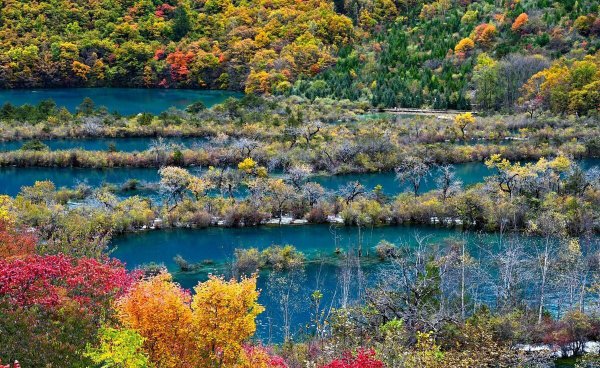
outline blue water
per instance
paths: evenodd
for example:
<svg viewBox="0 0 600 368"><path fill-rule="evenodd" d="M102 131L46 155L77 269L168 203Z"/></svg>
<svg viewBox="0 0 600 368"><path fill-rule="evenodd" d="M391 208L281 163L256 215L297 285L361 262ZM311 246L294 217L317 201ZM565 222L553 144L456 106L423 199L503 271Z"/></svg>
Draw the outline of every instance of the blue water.
<svg viewBox="0 0 600 368"><path fill-rule="evenodd" d="M107 108L109 112L118 112L123 115L131 115L146 112L158 114L171 108L183 109L194 102L201 101L208 107L221 103L230 97L241 97L242 93L236 92L213 90L148 89L107 88L59 88L55 89L24 89L0 90L0 106L8 102L17 105L30 104L35 105L41 101L51 99L60 107L65 107L74 113L85 97L91 98L97 107L103 106Z"/></svg>
<svg viewBox="0 0 600 368"><path fill-rule="evenodd" d="M100 169L70 168L32 168L0 167L0 193L15 196L23 185L33 185L35 181L48 180L53 181L57 188L64 187L72 188L80 183L85 183L93 187L97 187L105 183L119 185L130 179L136 179L148 183L157 183L159 179L158 170L154 168L122 168ZM382 185L384 194L392 196L405 191L411 190L407 184L403 184L397 181L393 172L385 172L372 174L355 174L328 176L315 176L311 180L320 183L327 190L334 191L349 182L358 180L369 191L373 190L377 184ZM455 165L457 178L463 182L463 187L482 181L485 177L494 174L482 162ZM438 171L434 171L421 186L420 192L422 193L435 188L435 178ZM585 159L578 162L585 169L600 165L600 159ZM200 172L199 168L190 169L193 173ZM240 189L238 194L244 194L244 190Z"/></svg>
<svg viewBox="0 0 600 368"><path fill-rule="evenodd" d="M106 151L113 144L117 151L127 152L144 151L148 149L156 139L145 137L129 137L127 138L100 138L78 139L57 139L43 140L41 141L52 150L59 150L82 149L90 151ZM206 142L206 138L198 137L164 137L162 141L166 144L176 145L185 148L193 148L200 147ZM0 151L10 151L20 149L26 141L2 141L0 144Z"/></svg>
<svg viewBox="0 0 600 368"><path fill-rule="evenodd" d="M412 190L412 186L407 183L402 183L397 180L394 172L385 172L383 173L353 174L322 176L314 177L312 180L320 184L327 189L336 190L352 181L358 181L369 191L373 190L377 185L381 185L384 193L388 195L394 195L407 190ZM486 167L483 163L479 162L468 163L455 165L456 171L455 170L456 178L462 182L465 187L482 181L484 177L492 175L494 172ZM424 179L420 187L419 194L436 188L435 178L439 176L441 170L435 169Z"/></svg>
<svg viewBox="0 0 600 368"><path fill-rule="evenodd" d="M17 194L22 186L31 186L37 181L51 180L57 188L66 187L71 188L81 183L83 183L93 187L97 187L105 183L116 184L122 184L131 179L137 179L143 182L154 183L160 180L157 169L131 168L97 169L57 168L26 168L4 167L0 169L0 193L13 196Z"/></svg>
<svg viewBox="0 0 600 368"><path fill-rule="evenodd" d="M188 289L193 288L198 282L206 280L208 273L229 276L231 272L228 266L233 259L234 249L255 247L262 249L275 244L281 245L292 244L312 262L306 266L303 275L291 277L287 284L296 288L293 294L298 308L292 314L293 332L296 337L307 331L305 327L310 319L310 294L319 289L323 294L323 305L340 306L341 284L335 249L339 248L343 251L356 248L358 244L358 232L357 228L339 227L332 227L325 225L311 225L309 226L297 226L241 228L211 228L199 230L175 229L128 234L113 240L114 251L111 255L125 262L130 269L153 262L164 264L182 286ZM362 246L364 255L374 255L373 247L381 240L386 240L396 244L415 244L415 235L426 236L429 244L438 243L449 237L466 238L471 244L475 244L479 238L473 233L462 233L456 230L441 228L393 227L381 227L362 231ZM258 301L267 308L258 320L257 336L265 341L281 341L282 334L281 329L280 297L270 283L269 274L266 270L260 274L258 286L262 291ZM215 263L196 273L181 273L173 259L176 255L180 255L190 262L196 263L209 260ZM366 283L373 282L381 264L369 257L371 264L363 267L363 276ZM485 235L482 239L489 241L495 239L495 235Z"/></svg>

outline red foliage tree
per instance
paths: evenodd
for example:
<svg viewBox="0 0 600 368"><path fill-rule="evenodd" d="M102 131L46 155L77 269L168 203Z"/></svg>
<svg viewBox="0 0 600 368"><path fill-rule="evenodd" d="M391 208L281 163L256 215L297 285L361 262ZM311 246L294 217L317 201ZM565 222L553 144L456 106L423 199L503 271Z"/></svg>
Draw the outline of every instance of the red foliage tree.
<svg viewBox="0 0 600 368"><path fill-rule="evenodd" d="M34 255L23 258L0 260L0 298L5 298L10 304L21 307L39 306L50 309L64 305L68 301L76 302L81 308L92 311L96 311L108 307L111 301L125 292L136 279L137 274L128 272L118 260L106 260L102 261L86 258L77 259L62 255L42 256Z"/></svg>
<svg viewBox="0 0 600 368"><path fill-rule="evenodd" d="M245 364L242 364L240 368L244 368L246 366L250 367L281 368L288 368L288 367L284 359L280 356L274 355L262 346L258 346L246 345L244 348L245 359Z"/></svg>
<svg viewBox="0 0 600 368"><path fill-rule="evenodd" d="M156 10L155 11L155 15L158 17L163 18L167 16L171 15L175 8L175 7L165 3L164 4L157 6Z"/></svg>
<svg viewBox="0 0 600 368"><path fill-rule="evenodd" d="M35 236L31 233L17 231L7 220L0 219L0 259L26 256L34 253L37 240Z"/></svg>
<svg viewBox="0 0 600 368"><path fill-rule="evenodd" d="M186 53L179 50L167 55L167 61L170 65L171 71L171 76L173 80L178 81L186 79L189 73L188 64L194 57L194 53L190 51Z"/></svg>
<svg viewBox="0 0 600 368"><path fill-rule="evenodd" d="M372 349L366 350L362 349L357 352L356 357L350 352L344 353L343 357L339 359L334 360L327 365L321 368L384 368L384 364L379 360L375 359L375 351Z"/></svg>
<svg viewBox="0 0 600 368"><path fill-rule="evenodd" d="M0 368L21 368L20 363L17 361L15 361L13 365L9 364L3 365L0 359Z"/></svg>

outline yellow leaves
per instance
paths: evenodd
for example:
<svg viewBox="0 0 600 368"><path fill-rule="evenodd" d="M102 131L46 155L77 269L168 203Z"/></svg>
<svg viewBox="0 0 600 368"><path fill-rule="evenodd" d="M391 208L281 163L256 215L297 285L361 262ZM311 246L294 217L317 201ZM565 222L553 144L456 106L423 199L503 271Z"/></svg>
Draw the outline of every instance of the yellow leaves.
<svg viewBox="0 0 600 368"><path fill-rule="evenodd" d="M268 172L266 167L262 166L261 166L256 169L256 175L261 178L265 178L268 176Z"/></svg>
<svg viewBox="0 0 600 368"><path fill-rule="evenodd" d="M0 221L6 221L10 222L14 221L14 216L10 215L10 212L13 206L13 201L11 197L7 195L0 195Z"/></svg>
<svg viewBox="0 0 600 368"><path fill-rule="evenodd" d="M557 172L565 172L569 170L572 165L572 164L571 160L566 157L561 155L557 157L549 163L550 168Z"/></svg>
<svg viewBox="0 0 600 368"><path fill-rule="evenodd" d="M520 102L537 98L555 113L562 113L569 111L584 114L591 110L595 110L600 102L600 93L598 92L600 84L600 57L587 55L583 60L576 60L562 59L555 62L548 68L533 75L522 88L524 95Z"/></svg>
<svg viewBox="0 0 600 368"><path fill-rule="evenodd" d="M190 180L189 184L188 185L188 189L193 193L197 200L198 199L204 196L208 190L212 189L213 187L209 181L205 179L193 176Z"/></svg>
<svg viewBox="0 0 600 368"><path fill-rule="evenodd" d="M454 120L456 124L465 125L472 124L475 122L475 118L473 117L472 113L468 112L466 113L457 115Z"/></svg>
<svg viewBox="0 0 600 368"><path fill-rule="evenodd" d="M64 60L74 60L78 58L79 54L79 49L77 45L73 43L67 42L62 42L59 46L60 54L60 58Z"/></svg>
<svg viewBox="0 0 600 368"><path fill-rule="evenodd" d="M577 255L578 255L581 253L581 249L580 244L578 239L574 238L573 238L571 239L570 239L567 245L567 250L568 250L570 254Z"/></svg>
<svg viewBox="0 0 600 368"><path fill-rule="evenodd" d="M193 317L197 345L203 350L205 363L221 361L224 366L231 366L239 360L243 342L254 334L256 328L255 317L265 309L257 303L259 293L256 288L256 277L245 278L238 282L234 280L226 281L222 278L210 276L209 280L198 285L194 290L196 294L192 303Z"/></svg>
<svg viewBox="0 0 600 368"><path fill-rule="evenodd" d="M417 341L414 352L408 355L407 353L405 367L410 368L424 367L431 368L440 368L445 367L444 356L440 347L436 343L432 333L424 332L417 332Z"/></svg>
<svg viewBox="0 0 600 368"><path fill-rule="evenodd" d="M256 277L245 278L238 282L234 280L226 281L222 278L210 276L209 280L196 286L193 300L178 284L174 283L169 273L162 273L154 277L138 282L129 293L116 303L117 317L125 327L136 331L144 340L143 347L153 365L160 367L207 367L217 365L224 367L233 367L245 357L242 345L256 330L255 317L265 309L257 303L259 292L256 288Z"/></svg>
<svg viewBox="0 0 600 368"><path fill-rule="evenodd" d="M465 140L466 127L475 123L475 119L472 114L473 113L467 112L467 113L461 114L456 115L454 119L454 124L457 129L461 132L463 140L464 138Z"/></svg>
<svg viewBox="0 0 600 368"><path fill-rule="evenodd" d="M246 174L250 175L254 175L261 178L265 178L268 176L268 172L266 168L262 166L258 166L258 165L252 158L248 157L238 164L238 169Z"/></svg>
<svg viewBox="0 0 600 368"><path fill-rule="evenodd" d="M252 158L248 157L238 164L238 169L245 172L249 174L250 173L256 168L257 164Z"/></svg>
<svg viewBox="0 0 600 368"><path fill-rule="evenodd" d="M473 49L475 45L473 40L469 38L463 38L455 47L455 52L458 53L465 53Z"/></svg>
<svg viewBox="0 0 600 368"><path fill-rule="evenodd" d="M271 93L271 76L268 72L264 71L258 71L252 70L249 75L246 82L245 92L249 94L252 93Z"/></svg>
<svg viewBox="0 0 600 368"><path fill-rule="evenodd" d="M72 69L75 75L76 75L84 80L87 80L87 76L91 69L89 66L78 61L73 61L72 65Z"/></svg>
<svg viewBox="0 0 600 368"><path fill-rule="evenodd" d="M461 19L461 24L471 24L475 22L477 20L478 16L478 11L474 10L469 10L465 12Z"/></svg>

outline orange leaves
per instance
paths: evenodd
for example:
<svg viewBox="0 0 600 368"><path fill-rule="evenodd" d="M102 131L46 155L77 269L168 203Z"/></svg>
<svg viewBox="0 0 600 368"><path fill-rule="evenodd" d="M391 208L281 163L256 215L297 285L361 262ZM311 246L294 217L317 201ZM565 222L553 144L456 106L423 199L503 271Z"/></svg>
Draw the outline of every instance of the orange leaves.
<svg viewBox="0 0 600 368"><path fill-rule="evenodd" d="M525 13L521 13L515 20L512 25L511 28L513 32L521 32L524 26L528 21L528 15Z"/></svg>
<svg viewBox="0 0 600 368"><path fill-rule="evenodd" d="M167 61L170 65L171 69L171 75L173 80L178 81L183 80L189 75L188 63L194 59L194 53L190 51L184 53L183 51L177 50L167 56Z"/></svg>
<svg viewBox="0 0 600 368"><path fill-rule="evenodd" d="M256 278L226 281L221 278L211 276L208 281L199 284L195 289L196 294L191 301L190 295L173 282L169 274L164 273L140 282L123 298L117 302L118 317L125 327L135 330L145 339L144 348L154 365L162 367L206 367L216 365L230 367L244 360L245 356L242 343L253 335L256 328L255 319L264 309L257 302L259 293L256 289Z"/></svg>
<svg viewBox="0 0 600 368"><path fill-rule="evenodd" d="M265 71L261 71L255 72L257 71L252 70L247 78L245 92L248 93L271 93L271 84L270 77L271 77L269 73Z"/></svg>
<svg viewBox="0 0 600 368"><path fill-rule="evenodd" d="M492 24L486 23L482 23L476 27L473 33L473 40L478 43L486 47L490 46L494 40L496 36L497 32L496 27Z"/></svg>
<svg viewBox="0 0 600 368"><path fill-rule="evenodd" d="M165 51L162 49L157 49L154 54L153 60L161 60L163 59L165 55Z"/></svg>
<svg viewBox="0 0 600 368"><path fill-rule="evenodd" d="M0 218L0 259L7 258L14 258L28 255L34 253L36 244L36 237L31 233L23 232L19 232L14 229L12 224L8 220Z"/></svg>
<svg viewBox="0 0 600 368"><path fill-rule="evenodd" d="M135 285L127 295L117 302L116 308L120 321L128 328L135 330L145 339L144 348L153 362L162 367L182 367L193 366L196 360L195 347L191 328L192 320L192 313L189 306L191 296L173 282L169 274L164 273L150 279L142 281Z"/></svg>

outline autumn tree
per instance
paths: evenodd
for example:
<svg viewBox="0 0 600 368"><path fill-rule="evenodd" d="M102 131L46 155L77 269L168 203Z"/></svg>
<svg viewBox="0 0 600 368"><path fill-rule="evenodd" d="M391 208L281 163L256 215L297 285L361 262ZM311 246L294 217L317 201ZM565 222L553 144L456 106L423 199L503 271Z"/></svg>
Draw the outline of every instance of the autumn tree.
<svg viewBox="0 0 600 368"><path fill-rule="evenodd" d="M31 232L16 229L12 222L8 219L4 218L3 219L0 214L0 259L26 256L34 253L37 241L35 235Z"/></svg>
<svg viewBox="0 0 600 368"><path fill-rule="evenodd" d="M210 276L208 281L199 284L194 289L194 298L174 282L169 274L162 273L156 276L137 283L130 292L118 301L116 308L119 319L125 328L135 331L143 338L143 348L151 363L163 367L193 367L197 366L210 367L214 366L233 367L245 360L244 344L254 333L256 328L255 317L264 310L257 302L259 293L256 289L256 277L243 279L239 282L234 280L226 281L221 278Z"/></svg>
<svg viewBox="0 0 600 368"><path fill-rule="evenodd" d="M125 329L117 329L103 326L98 332L99 338L99 342L97 347L93 347L88 344L85 355L89 357L95 364L99 364L107 368L111 367L136 368L145 368L149 366L149 361L147 356L143 349L143 344L144 340L136 331Z"/></svg>
<svg viewBox="0 0 600 368"><path fill-rule="evenodd" d="M466 130L467 128L475 123L475 119L472 114L473 113L468 112L467 113L459 114L455 116L454 121L454 125L456 128L461 134L461 137L464 141L466 138Z"/></svg>
<svg viewBox="0 0 600 368"><path fill-rule="evenodd" d="M87 344L95 341L96 333L102 320L113 318L112 302L126 291L135 280L136 276L128 273L118 261L101 261L85 258L77 259L61 255L56 256L29 256L16 259L0 260L0 308L4 311L0 315L0 330L5 331L0 336L0 358L7 361L13 361L17 359L26 366L38 366L42 363L53 366L89 366L92 362L83 354Z"/></svg>
<svg viewBox="0 0 600 368"><path fill-rule="evenodd" d="M169 211L173 210L181 201L188 190L191 182L192 182L192 175L185 169L173 166L169 166L159 169L161 189L166 195L166 202L173 204L169 207Z"/></svg>
<svg viewBox="0 0 600 368"><path fill-rule="evenodd" d="M472 50L475 46L474 41L470 38L464 38L456 44L455 48L455 52L458 54L465 54Z"/></svg>
<svg viewBox="0 0 600 368"><path fill-rule="evenodd" d="M256 277L245 278L238 282L234 280L227 281L222 278L211 276L208 281L201 283L194 288L195 294L191 305L196 343L201 352L201 360L203 366L230 366L239 361L243 351L243 343L254 334L256 328L255 317L265 309L257 303L259 293L256 287Z"/></svg>
<svg viewBox="0 0 600 368"><path fill-rule="evenodd" d="M144 350L153 364L162 367L194 366L198 364L198 354L194 339L192 328L192 312L190 308L191 296L177 284L173 283L170 275L164 273L138 283L132 288L130 292L118 301L116 307L118 318L124 327L136 331L144 340Z"/></svg>
<svg viewBox="0 0 600 368"><path fill-rule="evenodd" d="M515 20L512 25L511 28L513 32L522 32L523 28L527 23L529 19L528 15L525 13L521 13Z"/></svg>
<svg viewBox="0 0 600 368"><path fill-rule="evenodd" d="M412 190L415 197L419 195L419 190L423 181L425 181L430 173L431 168L428 162L423 158L414 156L410 156L403 159L395 170L397 180L403 183L408 183L412 186Z"/></svg>

